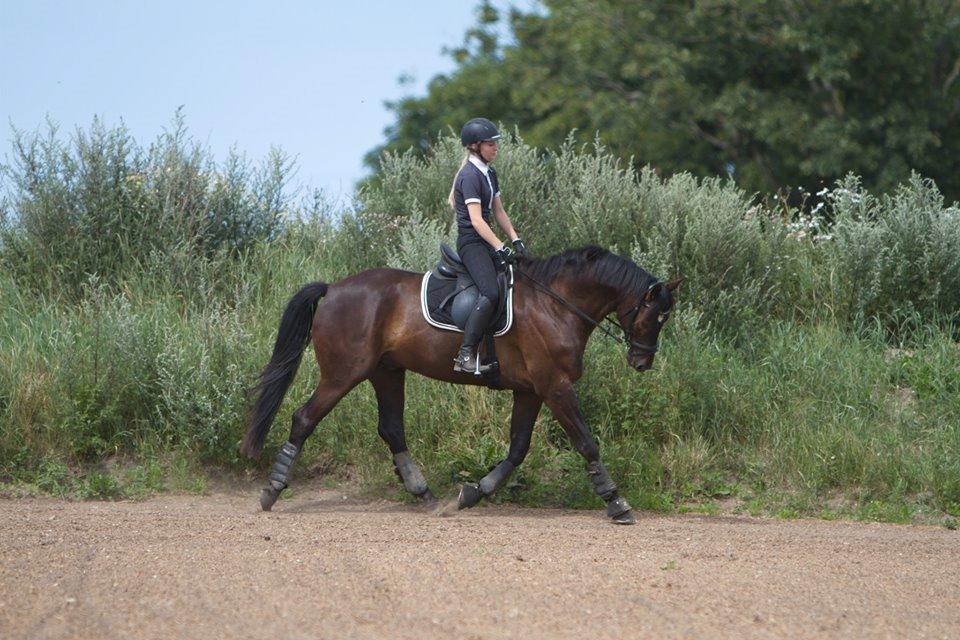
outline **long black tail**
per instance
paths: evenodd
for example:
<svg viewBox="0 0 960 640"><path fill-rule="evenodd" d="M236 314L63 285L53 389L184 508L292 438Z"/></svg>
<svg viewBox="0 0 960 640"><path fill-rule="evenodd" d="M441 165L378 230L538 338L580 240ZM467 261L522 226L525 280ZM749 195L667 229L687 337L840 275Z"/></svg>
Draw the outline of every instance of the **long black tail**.
<svg viewBox="0 0 960 640"><path fill-rule="evenodd" d="M310 338L313 317L319 300L327 293L328 283L317 282L304 285L289 301L283 314L271 359L259 376L259 383L250 391L257 397L249 416L247 430L240 448L240 452L252 458L259 458L268 431L300 364L303 352Z"/></svg>

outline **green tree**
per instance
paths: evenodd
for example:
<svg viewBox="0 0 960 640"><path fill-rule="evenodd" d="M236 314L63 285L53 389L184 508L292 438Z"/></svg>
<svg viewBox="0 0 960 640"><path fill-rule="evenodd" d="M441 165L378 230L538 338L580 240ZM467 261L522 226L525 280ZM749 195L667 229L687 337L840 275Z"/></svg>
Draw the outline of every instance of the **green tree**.
<svg viewBox="0 0 960 640"><path fill-rule="evenodd" d="M960 196L960 4L954 0L718 0L619 2L611 0L544 0L542 12L512 9L506 17L485 1L479 6L476 26L467 32L463 46L450 52L458 66L451 74L434 77L425 96L414 96L389 104L397 119L386 131L387 143L369 153L368 162L375 167L382 151L414 148L425 153L438 133L457 127L468 118L479 114L519 129L527 142L542 147L555 148L573 128L584 143L597 134L613 152L670 173L687 170L703 176L731 174L749 191L771 191L798 185L811 187L835 181L850 171L861 175L868 188L886 191L909 178L911 168L935 180L950 201ZM499 35L509 31L508 45Z"/></svg>

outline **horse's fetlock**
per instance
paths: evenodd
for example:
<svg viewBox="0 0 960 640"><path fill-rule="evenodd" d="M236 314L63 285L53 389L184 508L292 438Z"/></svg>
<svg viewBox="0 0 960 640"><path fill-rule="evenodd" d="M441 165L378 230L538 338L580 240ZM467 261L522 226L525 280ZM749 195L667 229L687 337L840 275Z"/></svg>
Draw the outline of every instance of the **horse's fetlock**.
<svg viewBox="0 0 960 640"><path fill-rule="evenodd" d="M593 485L595 493L608 502L612 500L616 497L617 488L615 484L604 466L598 459L588 463L587 471Z"/></svg>
<svg viewBox="0 0 960 640"><path fill-rule="evenodd" d="M287 486L290 470L298 452L298 448L288 441L282 445L269 475L269 481L274 490L278 492L283 490Z"/></svg>
<svg viewBox="0 0 960 640"><path fill-rule="evenodd" d="M428 491L428 485L421 471L407 451L403 451L394 455L393 459L396 472L402 481L406 490L415 496L420 496Z"/></svg>
<svg viewBox="0 0 960 640"><path fill-rule="evenodd" d="M509 460L502 460L485 476L480 480L479 485L480 490L487 496L491 495L503 485L515 469L515 467Z"/></svg>

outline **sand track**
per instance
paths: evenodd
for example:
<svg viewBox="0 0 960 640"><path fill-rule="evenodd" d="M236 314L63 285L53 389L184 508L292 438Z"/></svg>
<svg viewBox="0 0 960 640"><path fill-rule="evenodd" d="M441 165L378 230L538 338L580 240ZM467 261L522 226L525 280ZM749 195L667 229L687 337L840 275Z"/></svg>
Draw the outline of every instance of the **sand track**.
<svg viewBox="0 0 960 640"><path fill-rule="evenodd" d="M205 496L163 496L140 502L67 502L48 499L0 499L0 637L5 638L482 638L703 638L960 637L960 534L942 528L838 522L639 514L636 527L611 526L600 509L590 512L486 506L442 519L417 506L349 499L334 490L303 490L268 514L259 511L256 491L246 489Z"/></svg>

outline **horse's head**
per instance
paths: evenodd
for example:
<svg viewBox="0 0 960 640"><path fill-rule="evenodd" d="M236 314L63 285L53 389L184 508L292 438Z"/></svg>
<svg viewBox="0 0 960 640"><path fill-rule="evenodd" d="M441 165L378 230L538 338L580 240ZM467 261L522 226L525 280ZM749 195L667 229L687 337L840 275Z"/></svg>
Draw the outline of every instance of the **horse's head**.
<svg viewBox="0 0 960 640"><path fill-rule="evenodd" d="M631 307L623 309L619 315L620 324L625 330L625 338L628 345L627 359L629 364L638 371L645 371L651 368L657 348L659 334L668 319L674 303L672 292L682 283L681 279L667 283L656 282L647 289Z"/></svg>

